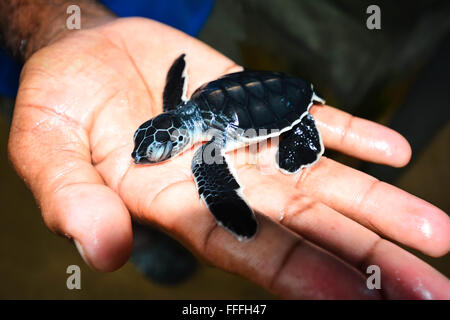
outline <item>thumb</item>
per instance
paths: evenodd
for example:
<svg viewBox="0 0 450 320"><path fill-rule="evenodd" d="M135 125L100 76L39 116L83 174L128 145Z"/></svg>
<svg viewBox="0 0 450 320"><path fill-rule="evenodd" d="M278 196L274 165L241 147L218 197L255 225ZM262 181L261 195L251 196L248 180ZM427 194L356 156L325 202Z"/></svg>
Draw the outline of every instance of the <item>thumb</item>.
<svg viewBox="0 0 450 320"><path fill-rule="evenodd" d="M31 189L40 207L46 225L54 232L73 239L84 260L95 269L102 271L112 271L120 267L128 260L132 247L132 236L131 219L127 209L119 196L104 184L102 179L91 163L87 134L85 130L71 120L55 113L47 107L21 104L17 102L10 134L9 147L10 158L15 168Z"/></svg>

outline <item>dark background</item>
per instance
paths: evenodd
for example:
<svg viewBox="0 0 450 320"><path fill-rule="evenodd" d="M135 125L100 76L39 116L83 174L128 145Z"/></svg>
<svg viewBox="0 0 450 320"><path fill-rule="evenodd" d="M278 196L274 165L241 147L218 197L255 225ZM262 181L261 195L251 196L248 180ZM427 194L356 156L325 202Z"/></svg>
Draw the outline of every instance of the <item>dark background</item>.
<svg viewBox="0 0 450 320"><path fill-rule="evenodd" d="M450 149L450 1L395 1L296 0L277 1L251 0L218 0L211 16L198 37L245 67L283 71L291 73L312 81L329 104L388 126L402 133L413 146L413 159L405 169L394 169L366 163L327 151L327 155L393 184L436 205L446 212L450 212ZM7 146L12 100L0 97L0 109L4 113L0 120L0 197L1 205L0 224L0 298L103 298L216 299L237 298L248 299L273 298L270 294L243 279L201 264L194 276L180 285L168 287L149 282L129 263L115 273L105 274L92 271L82 261L72 243L53 235L46 229L32 195L13 171L7 159ZM72 264L80 265L82 272L82 290L67 291L65 269ZM372 3L381 7L381 30L368 30L366 26L366 9ZM450 275L450 255L439 258L429 258L412 251L446 275Z"/></svg>

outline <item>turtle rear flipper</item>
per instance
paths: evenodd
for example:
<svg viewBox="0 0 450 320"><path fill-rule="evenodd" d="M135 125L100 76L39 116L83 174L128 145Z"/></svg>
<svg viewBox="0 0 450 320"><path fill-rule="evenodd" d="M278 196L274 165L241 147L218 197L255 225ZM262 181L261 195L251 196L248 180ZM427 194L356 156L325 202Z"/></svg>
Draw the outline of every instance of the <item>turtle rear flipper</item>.
<svg viewBox="0 0 450 320"><path fill-rule="evenodd" d="M232 172L230 170L225 157L219 150L223 147L216 142L214 137L213 139L198 149L194 156L192 164L192 170L199 194L216 220L218 224L224 227L237 237L239 241L251 239L256 233L257 229L257 222L253 212L243 197L241 188Z"/></svg>
<svg viewBox="0 0 450 320"><path fill-rule="evenodd" d="M186 94L187 88L187 74L186 72L187 64L185 60L185 54L182 54L175 60L170 68L166 77L166 82L163 94L163 112L175 109L178 105L187 100Z"/></svg>
<svg viewBox="0 0 450 320"><path fill-rule="evenodd" d="M280 141L276 159L279 167L284 173L291 174L296 173L303 168L312 165L320 158L324 151L323 143L319 132L316 127L313 117L308 113L301 121L290 130L282 134Z"/></svg>

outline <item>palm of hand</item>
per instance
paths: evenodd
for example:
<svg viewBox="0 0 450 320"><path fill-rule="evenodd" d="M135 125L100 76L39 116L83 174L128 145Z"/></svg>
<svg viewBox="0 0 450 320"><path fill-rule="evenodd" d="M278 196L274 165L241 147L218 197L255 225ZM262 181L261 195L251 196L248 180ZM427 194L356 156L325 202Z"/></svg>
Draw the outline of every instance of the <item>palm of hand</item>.
<svg viewBox="0 0 450 320"><path fill-rule="evenodd" d="M319 163L296 176L286 176L279 173L264 176L258 170L273 160L273 150L268 148L256 167L237 162L238 175L250 204L259 214L260 230L255 240L248 243L240 243L219 227L199 199L190 172L193 149L166 163L149 166L137 166L132 164L133 133L140 124L161 112L162 94L166 73L174 59L182 52L187 52L189 79L188 97L199 85L240 68L234 63L200 42L160 24L145 19L123 19L95 29L82 31L41 50L29 61L24 69L11 132L10 153L17 170L29 184L40 204L47 225L53 230L74 238L83 248L85 259L100 270L114 270L127 260L132 244L130 211L135 219L157 224L175 236L206 260L217 266L242 275L272 291L286 297L334 298L378 296L378 292L366 291L363 275L348 265L363 268L370 264L378 264L384 271L384 294L389 297L419 296L411 272L437 297L442 297L448 287L448 280L419 260L388 241L382 239L369 228L434 256L448 252L450 225L445 214L429 204L402 191L324 157ZM405 164L410 156L409 146L402 137L386 128L364 120L355 118L329 107L313 109L326 146L365 159L397 166ZM347 264L319 249L303 238L299 234L341 257ZM394 272L409 269L399 286L393 279Z"/></svg>

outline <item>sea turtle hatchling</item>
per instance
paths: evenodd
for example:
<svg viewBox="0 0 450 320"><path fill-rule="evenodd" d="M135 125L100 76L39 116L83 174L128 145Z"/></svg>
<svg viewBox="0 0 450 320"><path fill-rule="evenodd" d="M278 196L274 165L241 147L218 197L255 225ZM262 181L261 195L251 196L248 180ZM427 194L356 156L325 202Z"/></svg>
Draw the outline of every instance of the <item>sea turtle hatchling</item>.
<svg viewBox="0 0 450 320"><path fill-rule="evenodd" d="M135 164L158 163L175 156L198 142L208 141L195 152L192 163L192 172L200 196L218 223L241 240L251 239L257 232L258 226L254 213L247 203L234 173L227 164L225 152L281 134L276 160L278 166L283 173L295 173L302 169L315 163L323 153L324 149L320 134L309 111L310 107L316 103L323 104L324 100L318 97L314 92L312 84L293 76L277 72L259 71L245 71L228 74L214 81L204 84L194 92L189 100L186 98L187 80L185 55L183 54L174 61L168 72L163 97L163 113L143 123L137 130L134 136L135 145L132 155ZM207 155L214 157L213 161L207 159ZM251 131L251 135L246 134Z"/></svg>

